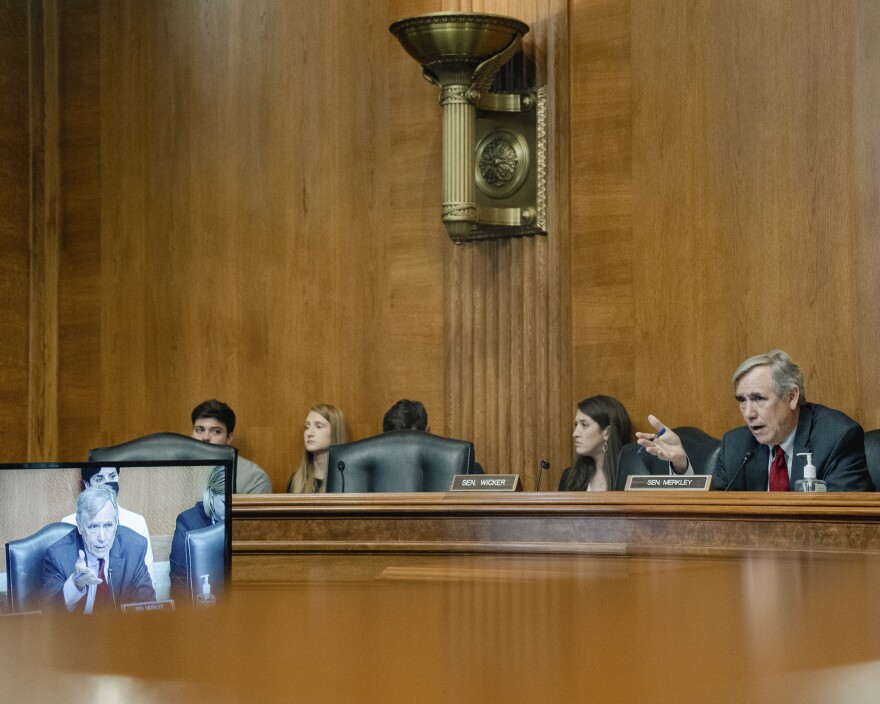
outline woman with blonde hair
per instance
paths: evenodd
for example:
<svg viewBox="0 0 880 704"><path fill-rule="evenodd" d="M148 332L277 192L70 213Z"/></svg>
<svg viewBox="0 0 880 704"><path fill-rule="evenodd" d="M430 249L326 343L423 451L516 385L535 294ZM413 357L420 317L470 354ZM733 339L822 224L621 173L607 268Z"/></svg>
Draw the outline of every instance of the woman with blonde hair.
<svg viewBox="0 0 880 704"><path fill-rule="evenodd" d="M324 493L326 489L329 449L333 445L348 442L349 433L345 419L341 410L329 404L318 404L310 409L304 424L304 453L299 467L291 476L287 489L289 493Z"/></svg>

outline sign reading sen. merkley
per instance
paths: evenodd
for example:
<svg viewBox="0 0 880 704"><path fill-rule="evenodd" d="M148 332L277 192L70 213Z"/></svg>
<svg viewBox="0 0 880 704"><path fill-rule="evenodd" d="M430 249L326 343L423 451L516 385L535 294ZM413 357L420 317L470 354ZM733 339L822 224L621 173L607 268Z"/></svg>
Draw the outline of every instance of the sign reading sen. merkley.
<svg viewBox="0 0 880 704"><path fill-rule="evenodd" d="M455 475L451 486L450 491L505 491L510 492L523 490L517 474L490 474L488 475Z"/></svg>
<svg viewBox="0 0 880 704"><path fill-rule="evenodd" d="M671 476L649 475L629 475L624 490L633 491L665 490L708 491L711 487L712 475Z"/></svg>

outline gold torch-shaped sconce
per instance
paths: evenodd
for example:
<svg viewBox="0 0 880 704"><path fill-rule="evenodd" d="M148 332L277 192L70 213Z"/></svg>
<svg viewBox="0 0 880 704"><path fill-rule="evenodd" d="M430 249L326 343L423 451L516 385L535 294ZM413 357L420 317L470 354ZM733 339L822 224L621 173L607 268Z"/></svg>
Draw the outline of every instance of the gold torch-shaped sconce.
<svg viewBox="0 0 880 704"><path fill-rule="evenodd" d="M442 220L451 239L456 243L516 236L546 234L546 171L545 89L539 88L507 93L491 93L495 74L519 51L522 38L529 30L528 25L513 18L495 15L467 13L435 13L408 18L394 23L389 27L408 53L422 65L424 78L439 87L443 119L443 195Z"/></svg>

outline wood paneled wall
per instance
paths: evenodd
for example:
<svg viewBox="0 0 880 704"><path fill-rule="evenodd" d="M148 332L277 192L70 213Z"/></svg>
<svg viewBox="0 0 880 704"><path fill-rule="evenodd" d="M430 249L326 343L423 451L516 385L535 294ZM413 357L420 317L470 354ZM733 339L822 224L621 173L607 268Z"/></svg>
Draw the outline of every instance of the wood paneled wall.
<svg viewBox="0 0 880 704"><path fill-rule="evenodd" d="M28 412L30 239L29 234L30 192L29 167L30 160L29 53L28 5L17 0L0 0L0 456L7 459L28 457Z"/></svg>
<svg viewBox="0 0 880 704"><path fill-rule="evenodd" d="M302 452L301 424L309 405L327 401L343 407L356 438L378 432L383 411L401 396L425 401L434 431L475 440L479 459L489 471L518 471L530 487L541 456L554 463L553 484L568 460L574 402L592 393L609 392L624 400L640 427L650 411L672 424L697 424L716 434L738 422L729 387L729 373L744 356L779 346L803 363L810 398L845 409L871 428L880 425L877 383L880 180L878 6L872 2L711 1L697 4L622 0L337 0L328 2L87 0L74 4L35 0L28 6L57 28L54 47L31 25L27 36L51 48L47 58L26 64L49 88L25 98L2 92L3 196L4 287L10 282L0 317L6 337L2 369L4 459L82 458L88 448L159 430L188 432L190 408L207 397L230 402L241 420L235 436L242 453L267 468L279 490ZM386 29L397 18L438 10L470 10L515 15L532 25L526 43L551 94L550 234L545 238L453 246L440 226L440 114L435 91ZM31 217L34 245L23 236L22 196L38 201L15 168L37 154L59 185L59 238ZM21 4L4 3L2 80L22 81ZM58 162L24 145L27 120L56 101ZM57 330L56 359L19 342L27 325ZM27 380L57 381L57 401L33 392L25 413ZM38 251L58 251L55 281L46 258L27 264Z"/></svg>
<svg viewBox="0 0 880 704"><path fill-rule="evenodd" d="M573 387L585 394L605 390L621 396L642 428L650 411L671 425L697 424L717 435L739 422L729 376L743 358L775 348L785 348L805 371L808 398L844 409L870 428L880 425L877 366L880 205L880 45L874 39L880 26L880 4L869 2L838 3L741 0L697 3L575 0L572 4L572 250Z"/></svg>
<svg viewBox="0 0 880 704"><path fill-rule="evenodd" d="M548 174L548 236L474 244L451 249L446 262L446 427L476 440L478 457L490 471L520 473L527 488L532 489L541 458L549 460L557 477L570 455L564 432L572 415L568 387L571 372L570 355L568 237L568 26L567 3L562 0L515 0L488 2L457 2L443 9L494 13L514 16L528 23L531 29L524 39L525 51L536 60L539 84L548 86L550 97L548 120L550 167ZM543 478L545 488L555 481Z"/></svg>

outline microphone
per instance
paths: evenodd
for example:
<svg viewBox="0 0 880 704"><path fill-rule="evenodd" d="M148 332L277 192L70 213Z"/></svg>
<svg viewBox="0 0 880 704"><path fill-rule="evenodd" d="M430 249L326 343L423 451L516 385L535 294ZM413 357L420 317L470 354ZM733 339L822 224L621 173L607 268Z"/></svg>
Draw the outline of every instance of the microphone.
<svg viewBox="0 0 880 704"><path fill-rule="evenodd" d="M751 448L745 455L739 468L732 479L728 483L724 490L725 492L728 491L733 483L738 477L747 463L751 460L755 452L755 448Z"/></svg>
<svg viewBox="0 0 880 704"><path fill-rule="evenodd" d="M110 589L112 600L114 605L114 609L117 608L115 593L112 582L112 568L109 562L109 557L108 555L106 572L107 574L107 584Z"/></svg>
<svg viewBox="0 0 880 704"><path fill-rule="evenodd" d="M550 463L546 460L542 459L540 462L540 466L539 471L537 475L535 487L534 491L536 492L540 491L541 478L544 472L550 468Z"/></svg>
<svg viewBox="0 0 880 704"><path fill-rule="evenodd" d="M345 493L345 480L344 475L345 465L344 461L340 460L337 464L337 468L340 473L341 477L341 493Z"/></svg>

